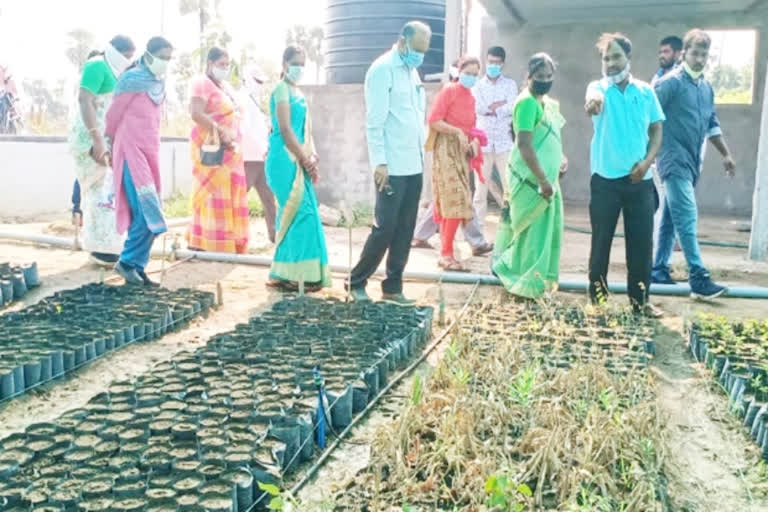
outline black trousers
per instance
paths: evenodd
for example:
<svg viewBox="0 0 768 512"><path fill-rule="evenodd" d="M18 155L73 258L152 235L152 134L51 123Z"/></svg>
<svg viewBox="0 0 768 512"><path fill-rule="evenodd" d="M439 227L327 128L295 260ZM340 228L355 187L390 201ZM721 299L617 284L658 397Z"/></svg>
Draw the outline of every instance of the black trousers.
<svg viewBox="0 0 768 512"><path fill-rule="evenodd" d="M382 283L382 292L389 294L402 293L402 277L409 255L418 212L423 180L422 174L408 176L389 176L391 194L377 190L374 225L364 247L359 261L351 272L351 289L365 288L367 281L375 272L388 251L386 266L386 278Z"/></svg>
<svg viewBox="0 0 768 512"><path fill-rule="evenodd" d="M607 278L611 248L618 220L619 214L623 213L625 238L625 248L628 271L627 280L628 294L634 308L647 304L652 266L653 236L653 220L655 204L653 179L634 184L628 177L610 180L593 173L591 180L590 216L592 233L589 267L590 296L593 302L601 302L607 298Z"/></svg>

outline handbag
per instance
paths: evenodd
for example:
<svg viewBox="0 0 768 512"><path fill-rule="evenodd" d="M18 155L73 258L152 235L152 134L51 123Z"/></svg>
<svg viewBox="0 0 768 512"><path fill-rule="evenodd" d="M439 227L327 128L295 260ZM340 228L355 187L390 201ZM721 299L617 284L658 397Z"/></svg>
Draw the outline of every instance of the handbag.
<svg viewBox="0 0 768 512"><path fill-rule="evenodd" d="M215 126L211 133L209 133L200 150L200 158L202 166L211 167L221 166L223 163L225 147L221 143L218 130Z"/></svg>

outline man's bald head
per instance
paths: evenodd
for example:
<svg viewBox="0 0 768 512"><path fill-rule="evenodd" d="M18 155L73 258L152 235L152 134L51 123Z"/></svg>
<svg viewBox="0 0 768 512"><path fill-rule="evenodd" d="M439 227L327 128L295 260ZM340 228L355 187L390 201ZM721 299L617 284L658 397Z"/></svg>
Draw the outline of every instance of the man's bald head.
<svg viewBox="0 0 768 512"><path fill-rule="evenodd" d="M400 43L404 50L405 43L409 43L411 49L420 52L426 53L429 48L432 32L430 27L425 23L418 21L410 21L403 26L400 37Z"/></svg>

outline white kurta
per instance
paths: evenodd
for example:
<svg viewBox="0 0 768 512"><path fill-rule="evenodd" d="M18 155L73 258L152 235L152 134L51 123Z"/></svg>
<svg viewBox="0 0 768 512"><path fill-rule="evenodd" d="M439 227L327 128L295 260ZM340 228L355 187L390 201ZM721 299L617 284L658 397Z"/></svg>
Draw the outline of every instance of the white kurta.
<svg viewBox="0 0 768 512"><path fill-rule="evenodd" d="M241 101L244 111L244 117L241 125L242 135L242 146L244 161L264 161L268 148L268 126L267 119L260 106L250 93L243 91Z"/></svg>

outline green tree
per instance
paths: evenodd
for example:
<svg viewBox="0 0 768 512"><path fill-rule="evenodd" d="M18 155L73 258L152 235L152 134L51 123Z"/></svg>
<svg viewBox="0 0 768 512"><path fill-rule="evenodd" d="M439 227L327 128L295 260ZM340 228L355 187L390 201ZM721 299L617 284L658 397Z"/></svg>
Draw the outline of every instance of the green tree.
<svg viewBox="0 0 768 512"><path fill-rule="evenodd" d="M204 52L206 37L206 29L210 21L219 15L221 0L179 0L179 13L184 16L194 14L198 17L199 29L199 65L201 70L204 65L204 61L205 57Z"/></svg>
<svg viewBox="0 0 768 512"><path fill-rule="evenodd" d="M320 82L320 69L324 62L324 57L322 49L322 44L324 36L323 29L318 26L309 27L301 25L295 25L288 30L286 37L286 44L298 46L303 49L308 60L316 66L316 83Z"/></svg>
<svg viewBox="0 0 768 512"><path fill-rule="evenodd" d="M94 49L95 43L95 38L92 33L84 29L76 29L69 32L67 35L69 41L65 53L70 62L80 71L81 71L87 59L89 53Z"/></svg>
<svg viewBox="0 0 768 512"><path fill-rule="evenodd" d="M185 105L187 101L187 91L191 80L198 72L195 62L195 57L194 53L186 52L176 56L173 71L176 78L175 84L175 88L178 100L181 105Z"/></svg>

